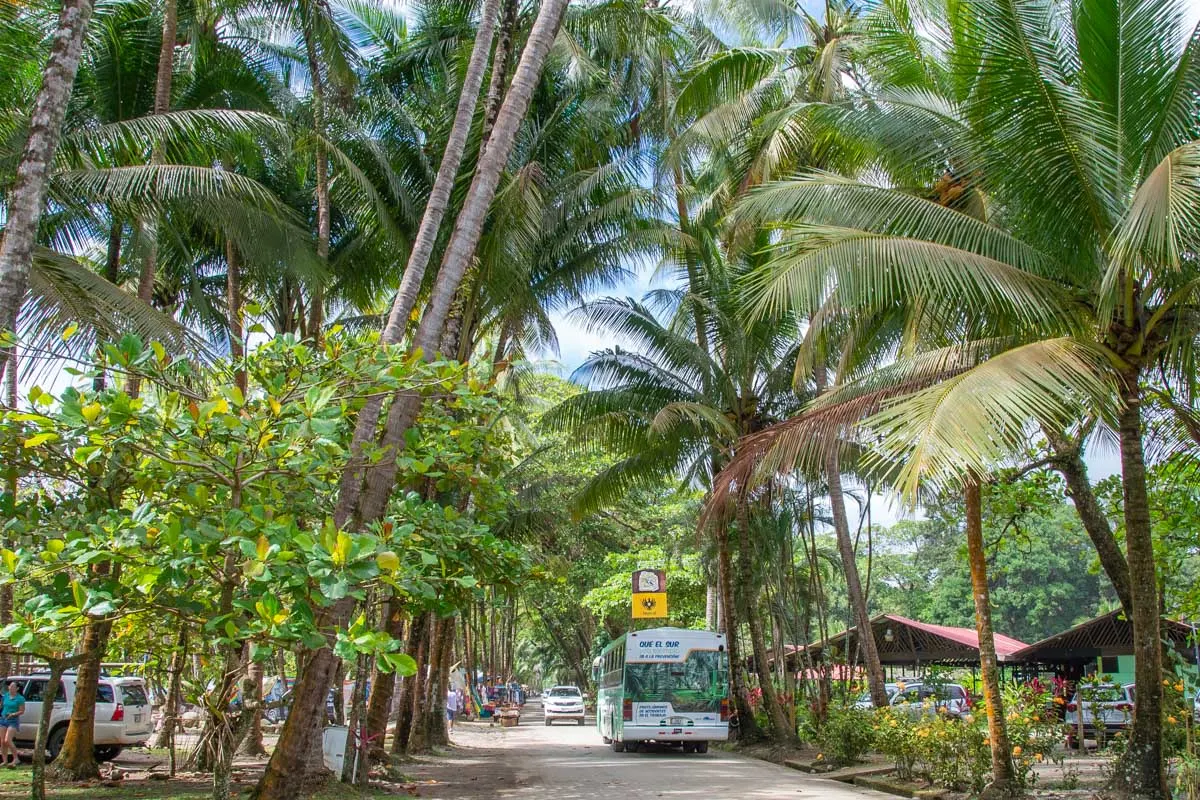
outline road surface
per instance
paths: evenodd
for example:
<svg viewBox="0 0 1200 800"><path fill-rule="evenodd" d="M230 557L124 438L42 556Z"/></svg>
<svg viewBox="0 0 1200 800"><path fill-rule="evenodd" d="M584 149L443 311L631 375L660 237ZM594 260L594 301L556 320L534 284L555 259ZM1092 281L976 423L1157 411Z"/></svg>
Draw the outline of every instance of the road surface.
<svg viewBox="0 0 1200 800"><path fill-rule="evenodd" d="M811 800L891 800L895 798L713 748L706 754L684 754L674 749L657 749L650 752L615 753L601 741L590 718L584 727L563 721L546 728L536 699L525 706L519 727L504 729L483 722L460 724L451 736L456 747L449 756L421 760L405 770L415 779L418 796L467 800L513 799L601 800L637 798L694 798L708 800L778 800L783 798Z"/></svg>

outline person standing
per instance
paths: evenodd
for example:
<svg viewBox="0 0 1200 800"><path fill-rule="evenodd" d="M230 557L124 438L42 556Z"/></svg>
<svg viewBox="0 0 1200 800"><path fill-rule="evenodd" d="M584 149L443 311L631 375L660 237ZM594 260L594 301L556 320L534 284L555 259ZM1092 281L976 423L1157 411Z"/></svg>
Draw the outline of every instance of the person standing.
<svg viewBox="0 0 1200 800"><path fill-rule="evenodd" d="M453 688L448 688L445 703L445 710L448 728L449 730L453 731L455 718L458 710L458 696L456 692Z"/></svg>
<svg viewBox="0 0 1200 800"><path fill-rule="evenodd" d="M0 765L4 764L6 754L11 753L11 759L7 765L8 769L16 769L18 761L17 751L13 742L20 725L20 718L25 710L26 699L19 692L17 683L10 682L0 704Z"/></svg>

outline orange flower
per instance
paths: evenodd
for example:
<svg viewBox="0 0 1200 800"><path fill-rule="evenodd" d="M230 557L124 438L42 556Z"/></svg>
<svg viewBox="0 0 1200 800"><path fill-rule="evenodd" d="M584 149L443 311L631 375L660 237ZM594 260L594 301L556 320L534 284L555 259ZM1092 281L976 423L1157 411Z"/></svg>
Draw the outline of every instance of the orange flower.
<svg viewBox="0 0 1200 800"><path fill-rule="evenodd" d="M1018 745L1013 748L1012 755L1015 757L1020 757L1023 751L1022 747Z"/></svg>

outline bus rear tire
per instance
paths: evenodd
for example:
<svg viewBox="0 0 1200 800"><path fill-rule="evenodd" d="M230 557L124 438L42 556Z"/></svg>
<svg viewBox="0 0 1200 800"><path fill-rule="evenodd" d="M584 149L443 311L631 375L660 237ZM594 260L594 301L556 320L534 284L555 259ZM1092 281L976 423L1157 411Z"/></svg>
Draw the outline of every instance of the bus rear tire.
<svg viewBox="0 0 1200 800"><path fill-rule="evenodd" d="M625 746L623 742L613 739L610 742L612 751L616 753L620 753L625 751Z"/></svg>
<svg viewBox="0 0 1200 800"><path fill-rule="evenodd" d="M700 741L695 743L695 752L703 754L708 752L708 741Z"/></svg>
<svg viewBox="0 0 1200 800"><path fill-rule="evenodd" d="M696 746L693 742L683 742L682 745L682 749L684 753L691 753L695 752Z"/></svg>

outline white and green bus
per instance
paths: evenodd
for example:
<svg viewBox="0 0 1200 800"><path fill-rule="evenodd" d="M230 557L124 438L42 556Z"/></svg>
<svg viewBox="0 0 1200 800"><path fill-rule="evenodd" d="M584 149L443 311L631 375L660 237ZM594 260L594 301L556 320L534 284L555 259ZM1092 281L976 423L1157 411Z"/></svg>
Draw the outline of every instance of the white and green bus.
<svg viewBox="0 0 1200 800"><path fill-rule="evenodd" d="M612 642L593 662L593 676L597 684L597 728L604 741L616 752L634 752L643 741L682 745L685 752L706 752L710 741L722 741L728 738L730 708L728 659L725 634L675 628L657 628L628 633Z"/></svg>

